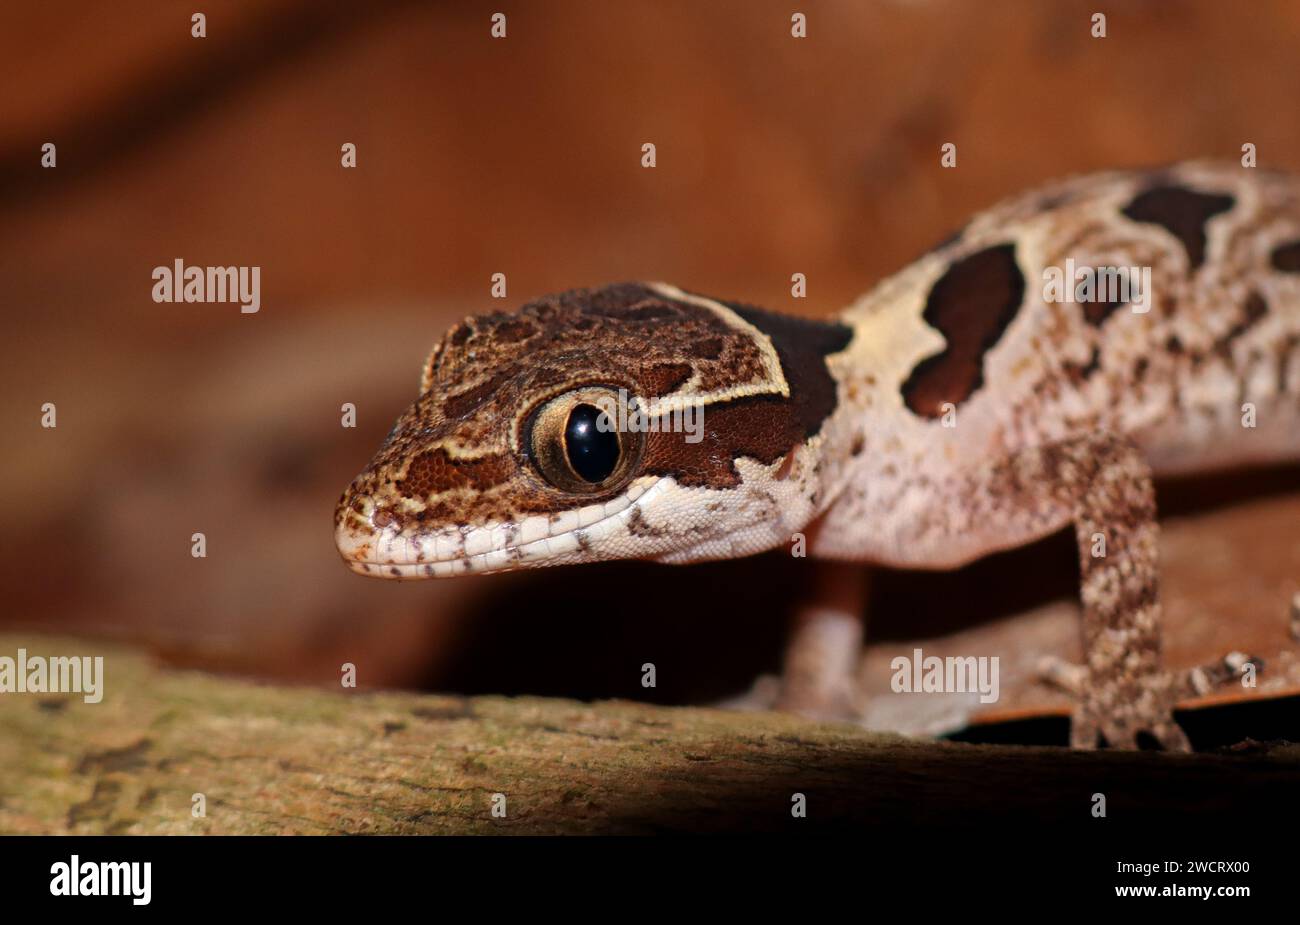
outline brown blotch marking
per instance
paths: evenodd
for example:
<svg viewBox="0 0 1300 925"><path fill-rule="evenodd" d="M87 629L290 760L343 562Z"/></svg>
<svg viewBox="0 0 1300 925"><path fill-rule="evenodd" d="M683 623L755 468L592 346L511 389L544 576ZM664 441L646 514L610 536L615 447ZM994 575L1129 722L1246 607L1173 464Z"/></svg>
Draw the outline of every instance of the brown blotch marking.
<svg viewBox="0 0 1300 925"><path fill-rule="evenodd" d="M631 535L641 537L659 537L663 532L651 526L645 519L640 506L633 506L626 522L628 531Z"/></svg>
<svg viewBox="0 0 1300 925"><path fill-rule="evenodd" d="M1178 238L1187 254L1190 268L1194 270L1203 264L1206 244L1205 224L1214 216L1230 210L1236 204L1233 196L1201 193L1176 185L1152 187L1139 194L1122 210L1122 214L1134 221L1159 225Z"/></svg>
<svg viewBox="0 0 1300 925"><path fill-rule="evenodd" d="M1217 353L1226 361L1231 359L1231 345L1260 321L1268 315L1268 305L1265 299L1256 291L1252 291L1248 296L1243 308L1243 317L1224 335L1215 342L1213 351Z"/></svg>
<svg viewBox="0 0 1300 925"><path fill-rule="evenodd" d="M852 330L843 324L777 315L745 304L722 302L771 340L790 390L789 399L776 395L751 396L708 405L704 413L705 439L696 444L687 444L679 433L648 434L642 471L674 477L681 485L732 488L741 481L733 461L743 456L769 465L791 452L797 445L817 434L838 403L836 385L825 363L826 356L844 350L852 338Z"/></svg>
<svg viewBox="0 0 1300 925"><path fill-rule="evenodd" d="M1104 323L1114 311L1126 304L1123 300L1108 302L1092 302L1084 303L1084 315L1087 322L1098 327Z"/></svg>
<svg viewBox="0 0 1300 925"><path fill-rule="evenodd" d="M778 397L754 396L708 406L704 413L705 439L696 444L688 444L676 433L648 434L643 463L644 473L672 477L681 485L730 489L741 482L733 461L741 456L772 464L804 439L802 430L795 422L788 402Z"/></svg>
<svg viewBox="0 0 1300 925"><path fill-rule="evenodd" d="M494 455L471 459L453 459L443 447L421 453L412 460L405 477L396 483L396 488L403 496L414 499L425 498L433 494L466 487L482 491L506 481L516 470L515 462L506 455Z"/></svg>
<svg viewBox="0 0 1300 925"><path fill-rule="evenodd" d="M448 420L457 420L469 415L483 405L502 385L518 373L518 368L512 366L498 372L488 380L463 392L450 396L442 402L442 411Z"/></svg>
<svg viewBox="0 0 1300 925"><path fill-rule="evenodd" d="M947 344L943 351L918 363L902 387L903 400L915 414L938 418L944 402L962 403L983 384L983 357L999 340L1016 315L1024 297L1025 281L1015 259L1015 244L1003 244L977 252L952 265L930 290L923 316L927 323L943 335Z"/></svg>
<svg viewBox="0 0 1300 925"><path fill-rule="evenodd" d="M792 421L805 439L814 436L837 406L837 386L826 365L825 357L846 350L853 336L852 328L837 322L826 322L779 315L746 305L725 303L772 341L789 387L790 397L787 403L790 407Z"/></svg>
<svg viewBox="0 0 1300 925"><path fill-rule="evenodd" d="M473 328L467 323L462 322L454 327L446 337L451 346L458 347L462 346L467 342L474 332Z"/></svg>
<svg viewBox="0 0 1300 925"><path fill-rule="evenodd" d="M1094 346L1087 364L1081 366L1071 362L1065 364L1065 370L1071 381L1077 385L1087 381L1100 370L1100 347Z"/></svg>
<svg viewBox="0 0 1300 925"><path fill-rule="evenodd" d="M1081 373L1085 379L1089 378L1100 370L1100 348L1094 345L1088 364L1082 368Z"/></svg>
<svg viewBox="0 0 1300 925"><path fill-rule="evenodd" d="M673 393L690 379L693 373L693 367L687 364L670 363L658 365L650 368L646 371L643 387L649 397L656 397Z"/></svg>
<svg viewBox="0 0 1300 925"><path fill-rule="evenodd" d="M1295 241L1281 246L1273 251L1270 258L1273 267L1281 272L1294 273L1300 273L1300 241Z"/></svg>
<svg viewBox="0 0 1300 925"><path fill-rule="evenodd" d="M526 340L538 333L538 328L532 323L524 319L515 318L494 327L494 336L505 343L514 343Z"/></svg>
<svg viewBox="0 0 1300 925"><path fill-rule="evenodd" d="M1256 291L1250 291L1244 306L1244 318L1235 325L1228 334L1228 339L1235 339L1243 334L1266 316L1269 310L1267 301Z"/></svg>
<svg viewBox="0 0 1300 925"><path fill-rule="evenodd" d="M1277 384L1278 393L1287 393L1288 386L1289 368L1294 357L1293 353L1300 344L1300 334L1291 334L1285 340L1279 349Z"/></svg>
<svg viewBox="0 0 1300 925"><path fill-rule="evenodd" d="M695 358L715 360L721 356L725 345L723 340L718 337L708 337L694 344L689 348L691 356Z"/></svg>

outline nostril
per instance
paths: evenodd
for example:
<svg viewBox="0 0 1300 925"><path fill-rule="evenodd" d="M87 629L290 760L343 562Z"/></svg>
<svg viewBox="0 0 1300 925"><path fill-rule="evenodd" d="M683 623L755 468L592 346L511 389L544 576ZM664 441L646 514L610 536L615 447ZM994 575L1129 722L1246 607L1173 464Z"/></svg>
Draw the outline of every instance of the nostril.
<svg viewBox="0 0 1300 925"><path fill-rule="evenodd" d="M370 521L372 516L376 509L376 505L372 499L363 494L357 494L347 501L346 509L351 512L355 519L363 522Z"/></svg>

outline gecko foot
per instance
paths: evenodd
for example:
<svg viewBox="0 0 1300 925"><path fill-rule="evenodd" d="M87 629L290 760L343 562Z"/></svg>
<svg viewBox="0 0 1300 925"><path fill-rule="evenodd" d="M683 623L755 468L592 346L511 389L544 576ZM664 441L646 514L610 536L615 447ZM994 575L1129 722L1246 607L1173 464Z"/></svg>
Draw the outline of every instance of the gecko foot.
<svg viewBox="0 0 1300 925"><path fill-rule="evenodd" d="M860 709L856 706L853 687L846 686L824 691L820 695L806 687L790 684L790 678L769 674L757 676L750 689L738 695L712 703L715 708L751 712L777 712L790 713L813 721L857 724L861 721Z"/></svg>
<svg viewBox="0 0 1300 925"><path fill-rule="evenodd" d="M781 696L781 678L772 674L764 674L757 677L748 691L713 703L712 706L719 709L734 710L745 712L770 711L775 709Z"/></svg>
<svg viewBox="0 0 1300 925"><path fill-rule="evenodd" d="M1158 672L1138 678L1111 677L1098 682L1085 667L1047 656L1039 662L1039 674L1044 681L1069 693L1079 701L1072 716L1071 747L1083 749L1096 748L1100 739L1115 748L1136 749L1138 734L1147 733L1165 750L1186 752L1191 750L1186 735L1173 718L1173 708L1181 698L1204 695L1240 676L1247 663L1262 667L1262 661L1238 652L1233 652L1211 663L1179 672Z"/></svg>
<svg viewBox="0 0 1300 925"><path fill-rule="evenodd" d="M1191 745L1184 732L1173 718L1173 708L1178 699L1179 680L1169 673L1159 673L1131 682L1090 688L1072 714L1070 745L1077 749L1094 749L1102 741L1114 748L1135 750L1139 747L1138 736L1144 733L1152 737L1164 751L1191 752Z"/></svg>

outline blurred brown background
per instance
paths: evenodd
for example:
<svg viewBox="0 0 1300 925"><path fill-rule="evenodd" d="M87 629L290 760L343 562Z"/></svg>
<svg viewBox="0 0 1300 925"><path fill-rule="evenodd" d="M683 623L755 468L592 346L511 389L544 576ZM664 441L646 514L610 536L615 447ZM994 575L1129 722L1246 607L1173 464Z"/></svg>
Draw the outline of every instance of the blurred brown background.
<svg viewBox="0 0 1300 925"><path fill-rule="evenodd" d="M634 564L405 585L362 580L338 564L330 535L333 504L415 392L419 365L435 337L460 316L501 307L487 298L491 273L507 273L511 307L545 292L624 279L655 279L794 312L831 313L996 199L1061 174L1211 156L1236 159L1244 142L1257 144L1261 166L1300 169L1300 3L958 1L954 0L643 2L291 3L287 2L6 4L0 23L0 296L5 321L0 626L111 635L141 641L179 662L279 678L333 683L344 660L360 665L362 684L683 700L723 696L776 662L792 579L787 557L675 570ZM177 258L196 265L260 265L263 308L251 316L228 304L154 304L150 271ZM1073 553L1058 546L1044 560L1048 597L1072 594ZM897 575L884 589L906 620L935 580ZM656 661L661 688L642 692L637 670ZM790 273L809 275L807 302L789 298ZM957 143L958 169L939 169L939 146ZM808 14L808 39L790 38L790 13ZM358 404L358 429L341 429L339 405ZM508 38L491 39L489 15L507 13ZM208 558L190 558L192 532L207 533ZM189 36L194 9L207 13L207 39ZM1108 14L1108 38L1090 37L1090 15ZM40 168L40 146L58 144L58 168ZM42 430L39 408L57 403L58 429ZM357 144L358 168L340 168L342 143ZM657 144L658 167L640 168L640 145ZM572 593L594 591L601 606L576 608Z"/></svg>

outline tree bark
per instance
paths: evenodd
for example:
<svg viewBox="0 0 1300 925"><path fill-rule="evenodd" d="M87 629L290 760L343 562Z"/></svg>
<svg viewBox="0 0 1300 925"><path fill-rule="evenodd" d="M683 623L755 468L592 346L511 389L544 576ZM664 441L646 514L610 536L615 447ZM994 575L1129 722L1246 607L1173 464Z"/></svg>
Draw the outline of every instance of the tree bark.
<svg viewBox="0 0 1300 925"><path fill-rule="evenodd" d="M1147 821L1178 818L1190 805L1201 811L1294 813L1300 747L1256 747L1210 755L1093 752L915 741L773 714L535 698L467 697L282 687L160 668L139 653L100 642L0 635L0 654L104 654L104 700L91 705L75 694L0 694L0 833L594 833L832 831L871 825L945 821L1003 823L1018 815L1038 821L1088 821L1095 791L1107 794L1108 814ZM201 793L205 814L192 811ZM801 795L807 815L795 814Z"/></svg>

